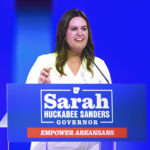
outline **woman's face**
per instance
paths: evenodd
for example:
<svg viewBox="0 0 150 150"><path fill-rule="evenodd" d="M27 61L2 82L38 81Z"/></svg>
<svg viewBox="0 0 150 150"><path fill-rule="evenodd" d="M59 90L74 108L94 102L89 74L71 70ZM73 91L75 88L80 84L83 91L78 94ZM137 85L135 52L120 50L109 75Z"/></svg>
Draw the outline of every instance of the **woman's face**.
<svg viewBox="0 0 150 150"><path fill-rule="evenodd" d="M87 43L88 39L88 29L86 21L81 17L75 17L70 20L68 28L66 34L66 41L69 47L69 50L79 54L81 54L83 49L84 49Z"/></svg>

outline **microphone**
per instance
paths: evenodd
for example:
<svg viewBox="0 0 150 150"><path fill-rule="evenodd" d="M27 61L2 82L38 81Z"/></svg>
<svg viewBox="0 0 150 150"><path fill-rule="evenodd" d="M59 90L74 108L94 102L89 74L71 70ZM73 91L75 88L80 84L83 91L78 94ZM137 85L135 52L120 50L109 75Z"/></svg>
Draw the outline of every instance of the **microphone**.
<svg viewBox="0 0 150 150"><path fill-rule="evenodd" d="M110 84L108 80L100 69L96 64L92 58L88 53L86 49L84 49L85 54L87 55L96 67L100 73L104 78L108 84Z"/></svg>

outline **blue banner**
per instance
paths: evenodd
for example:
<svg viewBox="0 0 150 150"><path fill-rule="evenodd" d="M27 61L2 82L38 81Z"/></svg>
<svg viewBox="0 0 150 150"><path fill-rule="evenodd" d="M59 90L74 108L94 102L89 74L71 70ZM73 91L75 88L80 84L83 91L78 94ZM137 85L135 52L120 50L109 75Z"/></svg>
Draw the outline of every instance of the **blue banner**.
<svg viewBox="0 0 150 150"><path fill-rule="evenodd" d="M10 142L25 141L142 141L146 140L146 115L145 92L145 86L136 84L137 85L124 85L118 84L114 85L106 84L8 84L8 139Z"/></svg>

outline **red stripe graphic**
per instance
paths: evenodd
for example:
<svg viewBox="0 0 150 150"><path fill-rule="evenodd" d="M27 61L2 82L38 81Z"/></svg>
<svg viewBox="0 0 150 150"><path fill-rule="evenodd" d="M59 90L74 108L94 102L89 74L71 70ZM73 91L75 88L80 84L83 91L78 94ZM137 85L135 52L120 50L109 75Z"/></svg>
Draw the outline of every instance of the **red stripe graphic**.
<svg viewBox="0 0 150 150"><path fill-rule="evenodd" d="M127 138L127 128L27 128L27 137L30 138Z"/></svg>

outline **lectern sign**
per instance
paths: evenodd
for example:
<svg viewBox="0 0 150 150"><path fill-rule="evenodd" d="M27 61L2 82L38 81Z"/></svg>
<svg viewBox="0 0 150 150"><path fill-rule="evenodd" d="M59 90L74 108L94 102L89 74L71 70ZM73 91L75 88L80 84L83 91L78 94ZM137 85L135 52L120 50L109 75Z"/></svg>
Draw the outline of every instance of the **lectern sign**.
<svg viewBox="0 0 150 150"><path fill-rule="evenodd" d="M113 123L113 94L112 90L103 89L86 89L78 87L72 87L69 89L43 89L40 91L41 97L41 123L50 123L56 125L86 125L84 126L91 125L97 125L101 123Z"/></svg>
<svg viewBox="0 0 150 150"><path fill-rule="evenodd" d="M134 140L141 141L146 140L146 115L145 92L145 85L116 85L104 84L106 85L98 84L8 84L7 92L8 94L8 140L11 142L19 142L42 141L136 141Z"/></svg>

